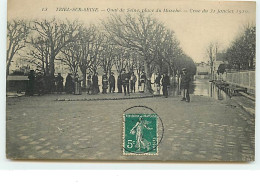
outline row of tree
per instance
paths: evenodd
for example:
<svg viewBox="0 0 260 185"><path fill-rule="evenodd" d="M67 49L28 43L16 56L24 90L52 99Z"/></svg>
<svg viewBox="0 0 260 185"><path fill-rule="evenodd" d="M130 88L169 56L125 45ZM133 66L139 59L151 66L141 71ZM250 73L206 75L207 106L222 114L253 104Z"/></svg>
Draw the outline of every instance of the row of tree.
<svg viewBox="0 0 260 185"><path fill-rule="evenodd" d="M7 62L7 76L9 73L9 68L13 60L15 55L19 54L25 62L32 63L46 75L54 76L55 70L55 64L58 60L69 67L71 72L76 75L80 70L83 76L83 86L86 86L86 75L88 71L96 72L98 68L102 68L104 72L109 73L114 65L119 74L123 67L130 71L137 70L138 76L144 70L148 79L151 78L153 72L167 72L175 75L180 73L182 67L186 67L192 74L196 74L196 68L192 59L184 54L173 31L169 30L163 24L153 17L140 14L137 17L127 14L122 16L116 15L112 15L106 20L102 22L102 26L92 25L87 26L77 21L63 21L55 19L49 20L36 20L32 21L18 20L8 21L7 29L8 33ZM147 90L151 89L149 80L147 80Z"/></svg>
<svg viewBox="0 0 260 185"><path fill-rule="evenodd" d="M255 69L255 65L254 63L255 61L255 57L256 37L256 27L257 26L248 24L246 25L245 25L241 32L235 39L227 50L226 54L226 58L229 64L229 67L234 69L241 70Z"/></svg>

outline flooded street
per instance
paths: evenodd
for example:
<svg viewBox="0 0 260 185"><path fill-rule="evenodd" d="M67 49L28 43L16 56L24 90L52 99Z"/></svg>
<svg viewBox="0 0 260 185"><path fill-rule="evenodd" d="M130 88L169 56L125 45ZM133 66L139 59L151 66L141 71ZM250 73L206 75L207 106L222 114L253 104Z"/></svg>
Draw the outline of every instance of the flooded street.
<svg viewBox="0 0 260 185"><path fill-rule="evenodd" d="M206 96L211 97L217 100L226 100L230 98L226 93L218 88L213 84L210 81L209 83L209 79L198 79L194 81L193 81L190 88L191 88L190 94L192 94L202 96Z"/></svg>
<svg viewBox="0 0 260 185"><path fill-rule="evenodd" d="M226 100L230 98L225 92L219 89L213 84L210 81L209 83L209 79L197 79L193 81L192 81L190 85L190 94L200 96L204 96L213 98L217 100ZM170 89L170 96L175 96L182 95L178 86L175 87ZM162 93L162 88L161 90L161 95Z"/></svg>

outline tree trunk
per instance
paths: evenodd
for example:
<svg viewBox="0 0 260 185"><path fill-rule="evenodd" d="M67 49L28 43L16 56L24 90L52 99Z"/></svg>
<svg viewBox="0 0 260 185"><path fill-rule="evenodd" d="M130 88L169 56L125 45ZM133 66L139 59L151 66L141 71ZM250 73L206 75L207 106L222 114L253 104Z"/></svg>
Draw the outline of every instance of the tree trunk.
<svg viewBox="0 0 260 185"><path fill-rule="evenodd" d="M45 75L48 76L49 74L49 63L48 58L48 54L46 51L45 58Z"/></svg>
<svg viewBox="0 0 260 185"><path fill-rule="evenodd" d="M54 76L55 72L54 59L51 59L50 62L50 72L51 76Z"/></svg>
<svg viewBox="0 0 260 185"><path fill-rule="evenodd" d="M111 66L108 71L108 78L111 74Z"/></svg>
<svg viewBox="0 0 260 185"><path fill-rule="evenodd" d="M95 67L94 68L93 66L92 71L94 75L97 71L97 68Z"/></svg>
<svg viewBox="0 0 260 185"><path fill-rule="evenodd" d="M9 75L9 71L11 63L9 60L6 67L6 77Z"/></svg>
<svg viewBox="0 0 260 185"><path fill-rule="evenodd" d="M47 61L46 62L45 68L46 66L45 71L45 75L47 75L48 76L50 72L49 69L49 65Z"/></svg>
<svg viewBox="0 0 260 185"><path fill-rule="evenodd" d="M86 89L86 69L84 69L82 70L83 80L83 84L82 85L83 89Z"/></svg>
<svg viewBox="0 0 260 185"><path fill-rule="evenodd" d="M145 88L146 86L145 91L147 93L153 93L153 91L151 85L151 77L150 66L149 66L147 61L145 61L144 64L144 68L146 76L146 81Z"/></svg>
<svg viewBox="0 0 260 185"><path fill-rule="evenodd" d="M43 56L42 59L42 69L41 69L44 74L45 72L45 62Z"/></svg>
<svg viewBox="0 0 260 185"><path fill-rule="evenodd" d="M55 72L55 66L54 62L55 58L54 51L51 52L51 53L49 65L50 67L50 72L51 76L54 76Z"/></svg>
<svg viewBox="0 0 260 185"><path fill-rule="evenodd" d="M171 68L169 64L168 65L168 76L171 76L172 74Z"/></svg>

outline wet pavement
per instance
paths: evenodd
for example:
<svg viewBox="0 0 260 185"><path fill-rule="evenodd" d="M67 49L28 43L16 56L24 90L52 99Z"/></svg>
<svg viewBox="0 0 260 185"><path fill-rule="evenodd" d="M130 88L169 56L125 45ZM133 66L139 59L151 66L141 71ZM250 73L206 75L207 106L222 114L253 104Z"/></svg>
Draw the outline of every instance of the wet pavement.
<svg viewBox="0 0 260 185"><path fill-rule="evenodd" d="M96 101L54 101L58 98L68 98L73 95L60 95L54 94L50 95L27 97L11 98L7 98L7 157L15 159L64 159L101 160L159 160L182 161L250 161L254 160L254 135L255 127L254 118L250 116L231 99L220 92L215 88L206 80L196 80L193 84L191 90L191 103L180 102L181 97L177 89L172 89L169 98L157 97L140 99L118 100ZM123 156L122 147L122 115L124 110L132 106L143 105L152 108L162 118L165 130L163 139L159 146L159 156ZM112 97L124 96L121 94L113 93L115 94L99 95L103 97L109 96ZM90 95L83 94L76 97L85 97Z"/></svg>
<svg viewBox="0 0 260 185"><path fill-rule="evenodd" d="M209 83L209 79L196 79L198 80L194 80L190 85L190 94L200 96L210 97L215 99L216 100L227 100L231 98L223 91L219 89L213 84L210 81ZM173 96L177 96L181 95L181 92L177 85L175 87L170 88L170 95Z"/></svg>

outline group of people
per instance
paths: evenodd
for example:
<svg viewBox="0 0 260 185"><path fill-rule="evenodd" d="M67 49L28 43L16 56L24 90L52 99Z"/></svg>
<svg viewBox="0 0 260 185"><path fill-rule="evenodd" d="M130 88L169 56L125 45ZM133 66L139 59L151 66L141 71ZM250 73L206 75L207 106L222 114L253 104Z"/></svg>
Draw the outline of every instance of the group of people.
<svg viewBox="0 0 260 185"><path fill-rule="evenodd" d="M170 78L167 73L163 74L163 76L160 75L160 73L157 73L156 76L154 83L156 87L156 94L160 94L160 90L162 85L163 97L164 95L167 99L169 93L168 90L169 92L170 84Z"/></svg>
<svg viewBox="0 0 260 185"><path fill-rule="evenodd" d="M67 78L66 76L65 87L65 91L67 94L71 94L80 95L81 93L81 81L78 75L74 76L73 77L71 73L68 73Z"/></svg>
<svg viewBox="0 0 260 185"><path fill-rule="evenodd" d="M156 77L154 83L156 87L156 94L160 94L160 90L162 85L163 96L164 96L167 98L169 94L170 82L170 78L166 72L162 77L158 72L156 75ZM187 72L187 69L185 68L182 69L181 77L180 88L183 96L181 100L182 101L190 102L189 90L189 86L191 79L191 78Z"/></svg>
<svg viewBox="0 0 260 185"><path fill-rule="evenodd" d="M87 83L86 90L87 94L96 94L100 93L99 84L98 74L96 71L93 75L89 74L88 73L87 79ZM109 92L114 92L114 87L115 79L112 72L108 79L107 74L108 73L104 73L102 77L102 92L103 94L107 93L108 86L109 88Z"/></svg>
<svg viewBox="0 0 260 185"><path fill-rule="evenodd" d="M63 84L64 80L60 73L55 77L45 76L40 73L35 74L34 70L30 70L28 77L29 81L28 80L27 93L30 97L35 93L42 94L56 92L60 95L63 91ZM117 85L118 93L124 93L124 95L129 95L136 92L136 86L137 78L134 72L128 72L124 69L122 69L117 78ZM69 73L66 78L65 87L65 92L68 94L81 94L81 80L78 76L72 77L72 73ZM156 87L156 93L160 95L160 90L162 85L163 96L168 97L169 93L170 82L170 78L167 73L163 74L162 76L157 72L154 83ZM190 102L189 89L189 84L192 78L188 75L186 67L182 69L180 88L181 88L183 96L181 100L182 101ZM106 72L102 76L102 93L106 95L107 91L114 94L116 85L116 80L113 72L108 76ZM98 72L96 72L92 75L88 74L86 81L86 92L89 94L96 94L100 93L99 86ZM140 87L139 92L144 92L147 79L146 75L143 71L138 82L138 86Z"/></svg>
<svg viewBox="0 0 260 185"><path fill-rule="evenodd" d="M117 81L117 87L118 93L123 93L123 91L125 95L130 95L130 93L135 93L136 91L136 87L135 89L137 78L134 72L129 72L127 73L125 69L122 69L120 74L118 75L117 80L116 79L113 72L112 71L108 77L107 71L106 73L105 71L103 75L102 76L102 93L105 94L108 92L111 93L115 93L116 89L116 83ZM98 73L94 73L93 75L89 74L87 77L87 85L86 90L88 94L96 94L100 92L99 87L98 77Z"/></svg>
<svg viewBox="0 0 260 185"><path fill-rule="evenodd" d="M135 88L137 79L136 75L132 72L127 73L125 69L122 69L121 74L120 73L117 80L118 92L118 93L122 93L122 89L124 91L124 95L130 95L130 91L131 93L134 92L134 94L136 90Z"/></svg>
<svg viewBox="0 0 260 185"><path fill-rule="evenodd" d="M44 75L40 72L37 72L37 74L34 70L30 70L29 74L28 75L28 82L26 92L27 95L32 96L35 94L41 95L47 93L51 93L56 92L60 94L63 90L63 78L59 72L56 78L53 74L53 76L49 75Z"/></svg>

